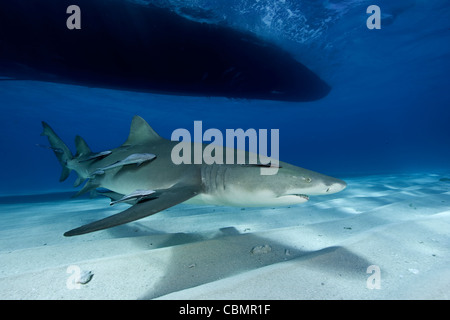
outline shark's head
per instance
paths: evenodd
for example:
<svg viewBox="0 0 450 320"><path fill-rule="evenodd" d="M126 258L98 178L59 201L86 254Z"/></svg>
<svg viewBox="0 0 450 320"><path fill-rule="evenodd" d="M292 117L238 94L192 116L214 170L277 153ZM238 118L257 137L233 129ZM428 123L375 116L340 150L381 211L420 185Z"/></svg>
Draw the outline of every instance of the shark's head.
<svg viewBox="0 0 450 320"><path fill-rule="evenodd" d="M275 194L275 202L278 201L281 203L301 203L309 200L309 196L327 195L339 192L346 188L347 184L342 180L335 178L316 172L284 163L283 163L276 174L272 178L278 186L278 190L274 190Z"/></svg>
<svg viewBox="0 0 450 320"><path fill-rule="evenodd" d="M327 195L341 191L346 188L346 183L342 180L285 163L280 162L280 165L275 174L269 175L262 175L259 166L236 166L231 170L226 170L222 171L224 176L222 179L220 174L211 177L210 184L215 194L216 200L220 199L220 203L225 205L250 206L277 206L297 204L307 202L310 196Z"/></svg>

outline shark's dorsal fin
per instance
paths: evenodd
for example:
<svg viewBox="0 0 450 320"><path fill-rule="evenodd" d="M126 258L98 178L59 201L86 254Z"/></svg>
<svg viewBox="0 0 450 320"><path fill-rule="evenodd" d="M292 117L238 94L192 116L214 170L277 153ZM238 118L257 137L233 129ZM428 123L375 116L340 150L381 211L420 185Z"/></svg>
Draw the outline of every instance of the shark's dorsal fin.
<svg viewBox="0 0 450 320"><path fill-rule="evenodd" d="M78 156L91 154L92 152L87 144L83 138L77 135L75 138L75 143L77 152L75 157L79 157Z"/></svg>
<svg viewBox="0 0 450 320"><path fill-rule="evenodd" d="M137 145L155 141L162 139L150 126L144 119L138 116L134 116L132 121L129 135L127 141L122 145Z"/></svg>

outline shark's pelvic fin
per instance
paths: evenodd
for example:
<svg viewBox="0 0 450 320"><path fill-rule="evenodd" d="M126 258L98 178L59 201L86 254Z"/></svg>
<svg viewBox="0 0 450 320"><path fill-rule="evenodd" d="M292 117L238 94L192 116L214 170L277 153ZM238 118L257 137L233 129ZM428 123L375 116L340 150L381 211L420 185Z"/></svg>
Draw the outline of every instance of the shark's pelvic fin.
<svg viewBox="0 0 450 320"><path fill-rule="evenodd" d="M72 196L72 198L75 198L82 195L99 187L101 185L97 183L92 181L93 180L88 180L84 186L83 185L82 189L77 192L77 193Z"/></svg>
<svg viewBox="0 0 450 320"><path fill-rule="evenodd" d="M150 126L144 119L139 116L135 115L132 120L130 131L128 138L122 146L131 145L137 145L159 140L162 139Z"/></svg>
<svg viewBox="0 0 450 320"><path fill-rule="evenodd" d="M197 195L200 191L200 186L183 186L175 185L174 187L167 189L157 191L155 194L157 198L142 202L137 203L128 209L120 213L114 215L77 228L64 233L64 236L72 236L84 234L105 229L123 224L149 216L185 201Z"/></svg>
<svg viewBox="0 0 450 320"><path fill-rule="evenodd" d="M98 196L102 196L107 197L112 201L116 201L124 197L124 195L106 189L106 190L97 189L96 188L95 193Z"/></svg>
<svg viewBox="0 0 450 320"><path fill-rule="evenodd" d="M50 144L55 154L63 169L60 178L60 182L66 180L69 175L71 171L67 166L67 162L73 158L71 151L47 123L43 121L42 123L43 127L43 132L40 134L43 136L47 136Z"/></svg>
<svg viewBox="0 0 450 320"><path fill-rule="evenodd" d="M80 186L83 182L85 179L84 179L80 176L79 176L74 183L74 185L72 186L76 187Z"/></svg>

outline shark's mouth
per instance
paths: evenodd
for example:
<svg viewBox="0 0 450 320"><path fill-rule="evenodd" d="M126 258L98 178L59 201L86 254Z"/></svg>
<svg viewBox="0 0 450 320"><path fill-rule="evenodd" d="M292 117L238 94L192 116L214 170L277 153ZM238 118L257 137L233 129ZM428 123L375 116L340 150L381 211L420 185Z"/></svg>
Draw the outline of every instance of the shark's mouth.
<svg viewBox="0 0 450 320"><path fill-rule="evenodd" d="M305 199L305 200L309 200L309 196L304 194L292 194L295 196Z"/></svg>
<svg viewBox="0 0 450 320"><path fill-rule="evenodd" d="M276 202L279 204L283 204L287 205L294 204L298 204L307 202L309 200L309 196L304 194L290 193L282 195L278 197L277 196Z"/></svg>
<svg viewBox="0 0 450 320"><path fill-rule="evenodd" d="M301 198L307 201L309 200L309 196L304 194L287 194L283 196L293 196Z"/></svg>

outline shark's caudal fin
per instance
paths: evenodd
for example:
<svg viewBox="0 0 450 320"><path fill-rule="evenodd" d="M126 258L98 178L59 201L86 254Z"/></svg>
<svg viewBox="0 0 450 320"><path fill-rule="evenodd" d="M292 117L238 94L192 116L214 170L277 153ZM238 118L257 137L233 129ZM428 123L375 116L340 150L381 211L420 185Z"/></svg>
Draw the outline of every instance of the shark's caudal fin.
<svg viewBox="0 0 450 320"><path fill-rule="evenodd" d="M75 139L76 153L74 157L70 150L62 140L58 136L54 131L46 122L42 122L43 128L42 136L47 136L51 146L48 148L53 150L61 165L63 169L60 179L61 182L66 180L72 170L78 171L77 169L71 168L68 164L72 159L76 159L79 161L88 161L92 160L101 159L109 155L112 151L107 151L96 154L93 154L91 150L87 144L84 139L77 135ZM74 187L78 187L86 178L81 176L77 171L78 177L74 184ZM80 194L87 192L83 189L79 193Z"/></svg>
<svg viewBox="0 0 450 320"><path fill-rule="evenodd" d="M71 171L67 166L67 162L73 158L73 156L70 150L47 123L43 121L42 123L43 127L43 132L40 134L47 137L51 146L51 148L54 152L63 169L60 178L61 182L67 179Z"/></svg>

